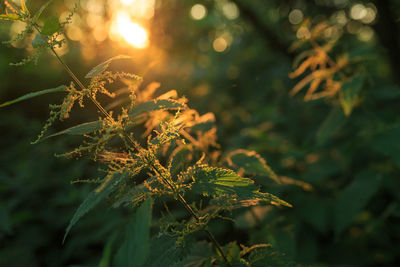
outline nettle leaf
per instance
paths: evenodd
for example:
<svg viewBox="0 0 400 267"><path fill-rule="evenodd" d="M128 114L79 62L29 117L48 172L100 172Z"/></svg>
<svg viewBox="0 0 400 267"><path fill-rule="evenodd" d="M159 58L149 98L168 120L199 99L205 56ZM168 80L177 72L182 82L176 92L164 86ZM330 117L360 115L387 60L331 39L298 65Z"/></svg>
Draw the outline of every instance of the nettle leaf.
<svg viewBox="0 0 400 267"><path fill-rule="evenodd" d="M180 267L185 266L189 267L194 266L210 267L213 265L211 264L214 254L211 246L208 242L202 241L197 243L196 243L191 250L190 254L180 262L174 264L172 267Z"/></svg>
<svg viewBox="0 0 400 267"><path fill-rule="evenodd" d="M265 160L258 154L255 152L241 149L233 152L228 155L227 160L229 166L236 169L240 172L242 171L246 174L251 175L256 175L267 176L276 182L280 183L279 177L277 175L267 164Z"/></svg>
<svg viewBox="0 0 400 267"><path fill-rule="evenodd" d="M298 265L294 262L289 259L288 256L274 249L270 246L265 246L261 247L260 245L260 247L252 250L249 256L249 260L252 267L278 266L283 267L297 267Z"/></svg>
<svg viewBox="0 0 400 267"><path fill-rule="evenodd" d="M373 173L368 171L364 171L356 176L353 182L344 189L340 193L337 198L334 208L334 227L336 234L339 234L349 226L355 217L363 208L377 191L379 188L381 177L379 174Z"/></svg>
<svg viewBox="0 0 400 267"><path fill-rule="evenodd" d="M34 39L33 41L32 39L32 45L35 49L36 48L47 46L48 42L48 37L46 35L40 34L36 34L36 35Z"/></svg>
<svg viewBox="0 0 400 267"><path fill-rule="evenodd" d="M125 266L138 267L143 266L149 252L150 246L150 230L151 222L152 204L152 200L149 198L140 206L134 215L133 219L129 223L127 228L126 239L117 253L115 261L115 266Z"/></svg>
<svg viewBox="0 0 400 267"><path fill-rule="evenodd" d="M42 34L45 35L50 36L52 35L61 29L61 25L60 25L58 17L53 15L53 16L50 17L46 19L43 27L41 31Z"/></svg>
<svg viewBox="0 0 400 267"><path fill-rule="evenodd" d="M184 108L184 105L174 100L166 99L158 100L153 101L145 102L134 107L128 114L131 119L142 114L146 112L159 110ZM103 124L103 121L94 121L77 125L56 133L48 136L46 138L54 137L60 135L66 134L71 135L82 135L91 133L101 129Z"/></svg>
<svg viewBox="0 0 400 267"><path fill-rule="evenodd" d="M53 0L50 0L48 1L40 7L40 9L35 13L34 18L35 23L39 18L43 12L47 7Z"/></svg>
<svg viewBox="0 0 400 267"><path fill-rule="evenodd" d="M78 208L71 220L67 228L63 240L63 244L72 227L77 223L79 219L101 202L104 199L110 195L113 191L117 189L119 185L125 181L129 176L125 173L112 173L106 176L103 183L99 187L92 191Z"/></svg>
<svg viewBox="0 0 400 267"><path fill-rule="evenodd" d="M212 120L208 121L197 123L190 127L191 131L198 132L206 132L210 130L214 127L215 127L215 121L210 121Z"/></svg>
<svg viewBox="0 0 400 267"><path fill-rule="evenodd" d="M14 21L18 20L22 20L22 16L21 18L18 14L11 13L9 14L0 14L0 20L14 20Z"/></svg>
<svg viewBox="0 0 400 267"><path fill-rule="evenodd" d="M250 179L241 177L234 172L230 170L220 168L205 166L199 166L192 169L191 170L193 177L194 182L191 188L194 192L205 195L211 196L236 195L241 196L241 198L251 198L254 194L252 193L258 189Z"/></svg>
<svg viewBox="0 0 400 267"><path fill-rule="evenodd" d="M120 55L111 58L98 65L91 70L89 72L85 77L86 78L92 78L104 72L109 66L112 61L122 59L129 59L132 57L124 55Z"/></svg>
<svg viewBox="0 0 400 267"><path fill-rule="evenodd" d="M240 177L240 176L231 170L230 170L203 165L201 166L196 166L187 172L191 174L194 181L191 186L191 190L195 193L203 195L215 197L221 201L235 201L231 204L238 204L241 206L245 206L258 205L264 202L274 204L284 205L290 207L292 206L288 203L271 194L259 192L259 188L255 185L253 181L247 178ZM231 199L227 198L229 195Z"/></svg>
<svg viewBox="0 0 400 267"><path fill-rule="evenodd" d="M101 129L103 125L103 122L99 120L100 121L96 121L84 123L71 127L59 132L50 135L45 137L44 139L45 139L65 134L72 135L82 135L91 133Z"/></svg>
<svg viewBox="0 0 400 267"><path fill-rule="evenodd" d="M150 252L144 265L144 266L148 267L171 266L180 261L187 256L190 252L193 245L193 238L185 238L185 242L181 242L178 246L176 237L172 237L164 233L162 233L151 239Z"/></svg>
<svg viewBox="0 0 400 267"><path fill-rule="evenodd" d="M334 108L329 114L327 117L321 125L317 132L316 136L317 142L318 145L322 145L326 143L330 138L332 138L335 133L346 123L347 119L346 117L340 108Z"/></svg>
<svg viewBox="0 0 400 267"><path fill-rule="evenodd" d="M169 99L155 99L154 101L150 101L139 104L133 107L128 113L129 117L133 118L138 116L146 112L152 111L163 110L171 110L182 109L186 107L185 105L175 100Z"/></svg>
<svg viewBox="0 0 400 267"><path fill-rule="evenodd" d="M66 91L67 87L64 85L62 85L55 88L47 89L35 92L32 92L13 100L0 104L0 108L3 107L16 103L32 98L42 95L51 93L60 92Z"/></svg>
<svg viewBox="0 0 400 267"><path fill-rule="evenodd" d="M350 115L355 103L356 98L360 91L362 87L364 79L364 77L360 75L354 78L349 82L344 83L342 86L341 92L340 101L341 104L345 115L348 116Z"/></svg>
<svg viewBox="0 0 400 267"><path fill-rule="evenodd" d="M176 150L173 153L171 158L170 167L170 171L171 177L175 177L177 174L186 169L188 165L189 159L191 156L191 152L187 145L180 147Z"/></svg>

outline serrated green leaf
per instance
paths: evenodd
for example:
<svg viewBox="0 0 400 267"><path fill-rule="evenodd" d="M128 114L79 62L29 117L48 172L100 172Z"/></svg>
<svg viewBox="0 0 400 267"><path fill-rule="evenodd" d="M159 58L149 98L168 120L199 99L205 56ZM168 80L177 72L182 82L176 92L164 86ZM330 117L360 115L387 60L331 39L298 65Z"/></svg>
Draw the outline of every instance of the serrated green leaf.
<svg viewBox="0 0 400 267"><path fill-rule="evenodd" d="M364 171L356 176L353 182L344 189L340 193L337 198L334 209L334 225L335 233L339 234L346 228L350 225L354 218L363 208L368 202L372 196L376 193L379 188L380 181L381 179L380 175L368 171Z"/></svg>
<svg viewBox="0 0 400 267"><path fill-rule="evenodd" d="M82 135L91 133L101 129L103 122L101 121L92 121L94 122L89 122L80 124L66 129L64 130L45 137L44 139L45 139L65 134L72 135Z"/></svg>
<svg viewBox="0 0 400 267"><path fill-rule="evenodd" d="M19 15L12 13L8 14L0 14L0 20L22 20L22 16L21 18Z"/></svg>
<svg viewBox="0 0 400 267"><path fill-rule="evenodd" d="M58 92L66 91L66 87L67 88L65 85L61 85L61 86L55 88L47 89L35 92L32 92L13 100L0 104L0 108L25 100L36 97L41 95Z"/></svg>
<svg viewBox="0 0 400 267"><path fill-rule="evenodd" d="M264 159L260 155L253 151L244 150L240 149L242 150L237 150L229 154L227 160L229 166L234 168L238 170L243 170L245 174L267 176L276 182L280 183L279 179L275 172L269 167Z"/></svg>
<svg viewBox="0 0 400 267"><path fill-rule="evenodd" d="M92 78L104 72L108 67L111 62L115 60L122 59L129 59L132 57L124 55L120 55L111 58L98 65L91 70L89 72L85 77L86 78Z"/></svg>
<svg viewBox="0 0 400 267"><path fill-rule="evenodd" d="M47 7L53 0L50 0L48 1L40 7L38 11L35 13L34 17L34 21L37 22L37 21L43 12Z"/></svg>
<svg viewBox="0 0 400 267"><path fill-rule="evenodd" d="M147 199L138 209L134 216L132 221L128 224L127 230L126 239L119 250L116 256L115 262L115 266L125 266L138 267L143 266L149 252L150 244L150 233L151 217L152 203L151 199Z"/></svg>
<svg viewBox="0 0 400 267"><path fill-rule="evenodd" d="M345 115L348 116L350 115L355 103L356 98L359 93L361 89L363 84L364 78L363 76L358 76L354 78L349 82L344 83L342 86L340 98L340 102L342 106Z"/></svg>
<svg viewBox="0 0 400 267"><path fill-rule="evenodd" d="M129 117L133 118L138 116L146 112L160 110L174 110L178 109L185 108L185 105L175 100L169 99L157 99L155 100L142 103L135 106L128 112Z"/></svg>
<svg viewBox="0 0 400 267"><path fill-rule="evenodd" d="M322 145L326 143L346 122L347 118L344 114L340 108L334 108L329 114L323 122L318 130L316 135L317 143L318 145Z"/></svg>
<svg viewBox="0 0 400 267"><path fill-rule="evenodd" d="M61 24L60 26L59 20L57 16L52 16L48 18L45 21L43 28L41 29L41 33L44 35L50 36L52 35L61 29Z"/></svg>
<svg viewBox="0 0 400 267"><path fill-rule="evenodd" d="M213 253L212 248L210 244L204 241L203 241L196 243L191 250L190 254L181 261L176 263L170 267L183 267L181 266L188 267L211 267L211 262L214 254Z"/></svg>
<svg viewBox="0 0 400 267"><path fill-rule="evenodd" d="M266 246L268 247L261 247L254 250L250 253L249 260L252 267L278 266L281 267L297 267L298 265L290 260L289 260L287 256L277 251L270 246Z"/></svg>
<svg viewBox="0 0 400 267"><path fill-rule="evenodd" d="M184 245L177 245L177 238L170 236L166 234L160 234L152 239L150 247L150 253L144 265L144 266L149 267L172 266L180 261L189 254L193 245L193 239L189 238L185 238Z"/></svg>
<svg viewBox="0 0 400 267"><path fill-rule="evenodd" d="M187 168L188 164L188 159L191 154L191 152L187 146L182 146L176 151L174 151L172 157L170 166L170 171L171 177L174 177L179 173Z"/></svg>
<svg viewBox="0 0 400 267"><path fill-rule="evenodd" d="M33 41L32 39L32 46L35 48L43 47L47 45L48 43L48 37L42 34L36 34L35 38L34 39Z"/></svg>
<svg viewBox="0 0 400 267"><path fill-rule="evenodd" d="M169 109L176 109L183 108L186 106L174 100L161 99L163 100L157 100L153 101L145 102L136 106L130 110L129 114L128 114L131 119L146 112L158 110ZM48 138L64 134L73 135L81 135L91 133L98 130L102 128L102 121L95 121L81 124L69 128L57 133L50 135L45 138Z"/></svg>
<svg viewBox="0 0 400 267"><path fill-rule="evenodd" d="M90 193L87 197L79 207L73 216L67 228L63 240L63 244L72 227L77 223L79 219L101 202L104 199L110 195L113 191L117 189L120 184L128 177L127 173L111 173L105 177L104 182L100 186Z"/></svg>
<svg viewBox="0 0 400 267"><path fill-rule="evenodd" d="M188 171L191 174L194 181L191 186L192 192L203 195L219 198L222 202L226 202L233 205L233 204L243 206L249 206L262 204L263 202L288 206L289 208L292 205L271 194L259 192L259 188L255 185L253 181L247 178L240 177L238 174L230 170L220 168L205 166L198 166Z"/></svg>
<svg viewBox="0 0 400 267"><path fill-rule="evenodd" d="M256 192L258 188L254 185L253 181L249 179L241 177L234 172L230 170L219 168L213 167L204 166L200 167L196 167L193 171L193 176L194 182L192 185L191 189L195 192L205 195L214 196L222 196L226 194L231 195L237 195L242 197L240 198L252 198L254 190Z"/></svg>

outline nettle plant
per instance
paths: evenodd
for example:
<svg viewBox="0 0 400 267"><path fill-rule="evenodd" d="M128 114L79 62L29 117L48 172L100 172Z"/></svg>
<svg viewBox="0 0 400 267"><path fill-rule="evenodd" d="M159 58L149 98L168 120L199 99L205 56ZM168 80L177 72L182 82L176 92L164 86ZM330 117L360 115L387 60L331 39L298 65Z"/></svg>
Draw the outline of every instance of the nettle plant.
<svg viewBox="0 0 400 267"><path fill-rule="evenodd" d="M73 79L68 86L62 85L55 88L34 92L0 105L4 106L48 93L63 92L65 96L60 104L50 104L50 116L38 137L33 144L51 137L66 135L78 135L83 137L82 143L70 152L61 155L67 157L87 157L98 163L105 174L103 178L85 181L99 183L78 208L66 230L63 243L72 227L87 213L103 200L108 199L115 207L126 206L136 211L128 225L125 240L113 257L114 266L257 266L265 266L266 262L279 257L268 244L259 244L248 247L234 243L220 245L207 226L209 221L237 208L271 204L292 207L289 203L271 194L260 191L260 187L251 178L258 176L268 177L280 184L280 179L257 153L244 150L234 151L224 155L218 148L214 115L210 113L202 115L187 106L187 99L178 96L175 89L155 97L159 84L153 82L141 90L142 78L130 73L108 70L114 60L128 60L129 56L116 56L94 67L85 77L88 82L87 86L82 83L56 52L55 48L63 45L63 27L71 20L72 14L63 23L55 16L47 17L42 24L40 19L43 11L51 1L47 2L32 16L23 0L20 7L5 0L5 14L0 15L1 20L22 21L26 23L26 29L9 42L19 41L34 35L32 46L35 50L34 54L16 65L37 61L40 52L49 49ZM47 134L54 121L67 119L74 105L84 109L86 101L94 103L101 115L98 120L77 125L57 133ZM152 223L152 208L155 203L166 205L171 199L179 202L188 212L184 220L178 220L165 215L155 227ZM100 93L116 100L105 107L98 99ZM121 89L112 92L106 87L117 82L123 85ZM194 232L206 232L208 242L194 237Z"/></svg>

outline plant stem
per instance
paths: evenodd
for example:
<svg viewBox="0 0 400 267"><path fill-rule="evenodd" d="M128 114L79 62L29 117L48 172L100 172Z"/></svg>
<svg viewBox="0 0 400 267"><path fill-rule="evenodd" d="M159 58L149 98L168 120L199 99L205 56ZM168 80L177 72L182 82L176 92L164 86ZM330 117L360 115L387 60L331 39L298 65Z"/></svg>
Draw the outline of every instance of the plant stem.
<svg viewBox="0 0 400 267"><path fill-rule="evenodd" d="M177 192L175 188L171 182L167 178L160 175L162 179L171 189L178 197L178 200L187 210L195 219L199 224L200 218L179 192ZM70 68L61 58L52 46L49 46L50 49L56 57L60 63L68 73L71 77L78 85L82 90L87 90L87 89ZM231 266L222 249L220 245L214 236L206 227L202 229L208 234L209 238L214 244L226 263ZM103 115L112 120L113 120L112 116L109 114L95 98L89 94L87 95L90 99L97 107ZM126 138L131 142L135 149L139 150L140 147L138 145L131 137L131 136L126 133L125 129L123 129L123 133ZM40 33L39 26L35 24L34 26L36 30ZM161 164L158 165L162 166Z"/></svg>

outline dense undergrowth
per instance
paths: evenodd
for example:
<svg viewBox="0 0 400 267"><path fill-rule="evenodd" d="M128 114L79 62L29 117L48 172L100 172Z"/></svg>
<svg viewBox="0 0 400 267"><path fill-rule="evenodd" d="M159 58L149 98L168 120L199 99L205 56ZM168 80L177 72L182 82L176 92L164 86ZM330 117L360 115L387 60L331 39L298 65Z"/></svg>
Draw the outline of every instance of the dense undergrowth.
<svg viewBox="0 0 400 267"><path fill-rule="evenodd" d="M0 264L29 265L35 266L48 265L98 264L102 266L275 266L318 265L391 266L398 260L399 216L398 172L400 161L398 107L399 88L396 81L396 70L388 68L384 54L378 49L379 43L364 44L348 35L327 35L343 26L331 19L306 20L295 29L301 36L279 56L272 52L264 57L257 56L265 47L263 41L257 41L242 54L246 42L237 45L237 51L232 47L233 60L214 64L199 80L195 75L191 82L200 84L184 99L177 91L160 88L160 84L130 73L125 68L132 59L127 56L113 56L89 70L82 81L57 53L57 49L65 44L63 33L77 7L64 21L46 11L51 1L36 9L28 8L22 0L21 7L6 1L4 20L26 22L25 30L9 43L32 41L30 45L35 51L17 65L24 65L50 52L71 78L63 77L63 85L49 77L55 88L43 90L34 84L29 88L35 92L2 104L10 115L3 115L2 126L10 128L4 132L3 143L16 144L2 158L0 217ZM5 106L39 96L57 101L49 106L50 116L41 131L34 115L22 115ZM199 88L221 87L220 72L229 68L223 64L236 64L247 70L235 78L234 85L225 90L216 90L205 96L195 95ZM234 1L246 17L251 9L240 1ZM74 185L83 183L80 192L64 182L70 179ZM181 81L167 76L167 86ZM39 67L22 67L47 71L38 60ZM181 50L170 47L171 57ZM167 25L173 25L169 17L162 17ZM74 213L71 209L80 200L81 204ZM31 137L33 132L41 133L35 141ZM201 31L209 30L209 24L202 25ZM49 93L65 94L62 99ZM244 88L260 88L252 93ZM27 140L37 144L28 147ZM274 4L265 4L265 10Z"/></svg>

